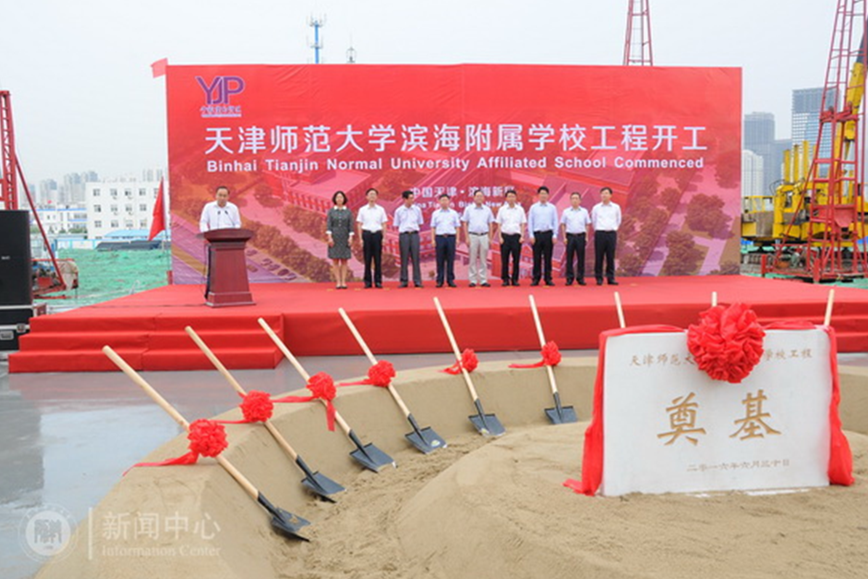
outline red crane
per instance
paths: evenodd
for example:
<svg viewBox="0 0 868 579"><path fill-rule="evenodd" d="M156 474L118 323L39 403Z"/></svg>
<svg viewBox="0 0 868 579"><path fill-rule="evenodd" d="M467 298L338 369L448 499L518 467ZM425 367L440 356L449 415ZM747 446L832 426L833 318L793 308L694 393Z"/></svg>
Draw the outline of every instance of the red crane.
<svg viewBox="0 0 868 579"><path fill-rule="evenodd" d="M623 65L653 66L653 54L651 40L651 30L649 0L628 0L628 14L624 52Z"/></svg>
<svg viewBox="0 0 868 579"><path fill-rule="evenodd" d="M784 237L776 246L774 265L763 270L770 272L817 282L843 280L864 277L868 272L868 253L862 239L866 238L864 186L865 135L862 103L865 91L866 73L866 0L838 0L819 118L819 128L811 165L805 182ZM804 243L792 242L798 231L805 229Z"/></svg>
<svg viewBox="0 0 868 579"><path fill-rule="evenodd" d="M0 210L14 210L19 209L18 178L20 178L22 187L37 225L49 254L54 273L51 277L54 283L43 284L41 279L39 287L34 290L37 295L53 292L64 291L69 287L64 278L40 219L26 182L16 153L11 103L11 96L9 91L0 91L0 172Z"/></svg>

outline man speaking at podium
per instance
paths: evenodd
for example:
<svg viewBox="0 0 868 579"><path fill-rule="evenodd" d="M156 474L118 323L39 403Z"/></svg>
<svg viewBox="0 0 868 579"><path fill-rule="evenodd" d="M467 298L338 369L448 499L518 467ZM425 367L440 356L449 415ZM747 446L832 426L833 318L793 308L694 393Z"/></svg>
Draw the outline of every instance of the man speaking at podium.
<svg viewBox="0 0 868 579"><path fill-rule="evenodd" d="M237 206L229 201L229 188L221 185L215 190L215 201L208 202L204 207L200 219L200 232L205 233L213 230L224 229L241 229L240 213ZM207 300L210 290L210 275L212 264L212 254L209 247L207 255L207 264L205 294Z"/></svg>
<svg viewBox="0 0 868 579"><path fill-rule="evenodd" d="M215 200L206 204L203 209L200 219L200 231L204 233L212 230L233 228L236 229L241 228L240 214L237 206L229 201L229 189L225 186L218 186L215 193Z"/></svg>

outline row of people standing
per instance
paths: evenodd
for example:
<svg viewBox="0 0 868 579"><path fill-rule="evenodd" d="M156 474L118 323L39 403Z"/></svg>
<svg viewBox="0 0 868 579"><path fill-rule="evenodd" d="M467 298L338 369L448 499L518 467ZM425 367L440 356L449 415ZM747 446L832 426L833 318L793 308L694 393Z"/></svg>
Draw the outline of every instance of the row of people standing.
<svg viewBox="0 0 868 579"><path fill-rule="evenodd" d="M616 285L614 257L621 214L619 206L611 200L612 192L607 186L601 189L601 201L589 212L581 206L581 193L571 193L569 207L558 216L557 208L549 202L549 189L544 186L537 190L538 199L527 212L517 201L515 190L506 191L504 202L495 215L486 203L483 191L474 191L473 201L460 216L451 206L451 199L445 193L438 198L439 209L433 211L430 218L430 233L436 256L436 285L455 287L454 264L457 243L461 233L469 250L469 287L489 287L487 256L493 241L499 237L501 253L501 278L503 286L518 286L521 248L526 234L533 248L533 269L531 285L554 285L552 274L552 255L558 232L566 247L566 285L586 285L584 271L586 242L589 231L593 227L595 239L595 277L598 285L602 285L604 273L609 284ZM366 193L367 203L358 210L354 233L346 195L340 190L333 195L334 206L327 214L328 255L334 261L336 283L339 290L347 287L348 261L351 257L350 245L354 235L362 242L365 288L382 288L382 251L383 235L388 219L385 209L377 203L378 191L372 187ZM423 287L420 264L420 238L424 217L412 191L403 191L401 205L396 209L392 222L399 234L400 268L400 287L409 287L411 266L413 270L412 280L415 287Z"/></svg>

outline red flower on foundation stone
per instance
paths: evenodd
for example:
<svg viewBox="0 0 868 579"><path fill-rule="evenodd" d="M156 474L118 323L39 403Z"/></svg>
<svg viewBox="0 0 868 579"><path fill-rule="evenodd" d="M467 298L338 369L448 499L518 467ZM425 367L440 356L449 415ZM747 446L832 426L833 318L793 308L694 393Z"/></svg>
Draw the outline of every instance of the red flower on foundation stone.
<svg viewBox="0 0 868 579"><path fill-rule="evenodd" d="M724 380L731 383L739 383L750 374L754 367L760 362L763 352L763 340L766 333L757 321L756 313L745 304L736 303L729 306L717 306L700 313L700 324L688 326L687 345L699 369L705 371L713 380Z"/></svg>
<svg viewBox="0 0 868 579"><path fill-rule="evenodd" d="M396 377L396 372L392 364L387 361L379 361L370 367L367 373L368 381L369 384L380 387L387 387L390 385L392 378Z"/></svg>
<svg viewBox="0 0 868 579"><path fill-rule="evenodd" d="M227 448L228 444L225 429L222 425L214 421L203 419L199 419L190 424L188 435L190 452L195 455L199 455L209 457L214 457L218 455Z"/></svg>
<svg viewBox="0 0 868 579"><path fill-rule="evenodd" d="M274 405L268 393L260 391L252 390L245 395L241 403L240 407L246 422L264 422L268 420L272 417Z"/></svg>

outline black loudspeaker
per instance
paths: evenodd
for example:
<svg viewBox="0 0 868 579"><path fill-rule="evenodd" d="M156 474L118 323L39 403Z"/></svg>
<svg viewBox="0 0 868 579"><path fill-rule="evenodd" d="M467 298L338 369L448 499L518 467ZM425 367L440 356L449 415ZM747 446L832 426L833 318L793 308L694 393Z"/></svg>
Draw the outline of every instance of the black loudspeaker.
<svg viewBox="0 0 868 579"><path fill-rule="evenodd" d="M21 210L0 210L0 306L9 305L27 305L32 304L32 271L30 239L29 211Z"/></svg>

